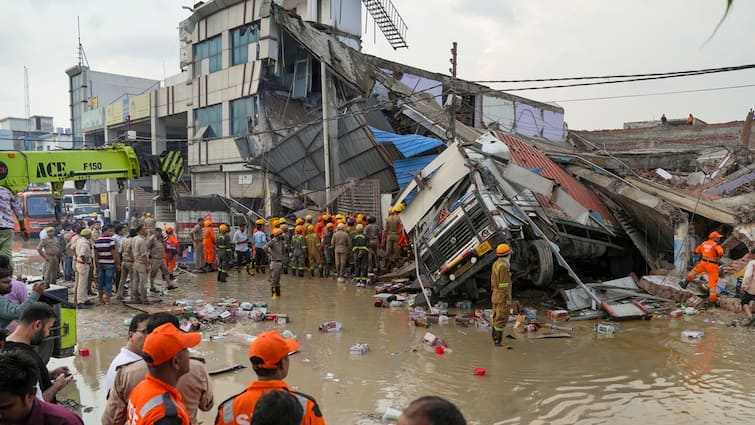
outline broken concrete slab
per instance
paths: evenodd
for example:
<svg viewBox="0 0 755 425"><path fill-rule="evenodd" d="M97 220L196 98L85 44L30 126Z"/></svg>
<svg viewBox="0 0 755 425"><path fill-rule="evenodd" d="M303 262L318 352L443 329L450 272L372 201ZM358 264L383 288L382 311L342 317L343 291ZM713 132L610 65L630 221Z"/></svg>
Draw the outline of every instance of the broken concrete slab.
<svg viewBox="0 0 755 425"><path fill-rule="evenodd" d="M704 301L697 294L687 289L682 289L678 283L680 278L669 275L665 276L648 275L641 278L638 285L649 294L664 298L695 307L699 306Z"/></svg>
<svg viewBox="0 0 755 425"><path fill-rule="evenodd" d="M591 308L593 305L593 299L584 288L579 287L567 290L561 290L560 294L563 300L565 301L567 310L572 311L576 311ZM630 296L628 295L609 290L605 291L596 289L592 292L602 301L615 301L627 298Z"/></svg>

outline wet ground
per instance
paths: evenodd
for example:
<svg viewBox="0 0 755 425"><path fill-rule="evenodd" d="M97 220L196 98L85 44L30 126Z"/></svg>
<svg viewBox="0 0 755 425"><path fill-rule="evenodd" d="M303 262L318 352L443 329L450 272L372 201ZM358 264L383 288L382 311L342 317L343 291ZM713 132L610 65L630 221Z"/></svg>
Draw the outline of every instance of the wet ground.
<svg viewBox="0 0 755 425"><path fill-rule="evenodd" d="M749 424L755 407L755 378L750 370L755 361L752 348L753 332L746 328L726 326L735 316L719 310L680 318L656 317L651 320L622 322L614 336L597 336L592 321L559 323L574 328L570 339L528 339L506 328L517 340L507 340L514 349L493 348L488 330L451 324L422 328L411 325L407 308L373 308L374 290L328 280L308 280L283 276L283 298L271 301L264 275L253 278L232 274L228 283L217 285L211 275L182 274L179 291L171 291L168 301L184 298L200 298L210 301L230 296L241 301L266 300L272 312L287 313L292 321L284 326L269 322L240 321L234 325L203 328L204 337L197 350L205 356L209 371L238 363L249 366L246 356L249 337L268 329L289 330L298 336L303 350L292 358L288 382L300 391L313 395L318 401L329 424L377 424L387 407L401 408L419 396L433 394L450 399L460 407L470 424L682 424ZM91 355L52 361L50 365L68 364L76 368L76 383L63 390L60 396L78 401L85 407L82 416L86 424L98 423L106 399L102 385L107 366L123 344L127 332L123 320L136 312L125 306L98 307L79 313L79 346L89 348ZM241 391L254 377L250 368L213 377L216 403ZM421 342L427 330L443 338L451 350L442 356ZM344 327L341 332L322 334L317 325L326 320L340 320ZM349 348L356 343L369 343L369 353L351 356ZM701 330L705 335L699 340L682 340L682 330ZM214 422L215 410L199 414L204 423ZM485 368L486 376L475 376L474 368ZM541 307L537 319L548 322ZM209 339L222 332L229 332L221 339Z"/></svg>

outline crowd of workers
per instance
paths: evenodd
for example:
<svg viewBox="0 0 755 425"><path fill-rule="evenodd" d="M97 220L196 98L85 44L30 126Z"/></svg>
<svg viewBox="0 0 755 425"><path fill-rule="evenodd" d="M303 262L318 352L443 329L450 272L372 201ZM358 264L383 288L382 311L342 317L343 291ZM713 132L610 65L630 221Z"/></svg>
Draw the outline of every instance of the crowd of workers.
<svg viewBox="0 0 755 425"><path fill-rule="evenodd" d="M330 277L342 280L352 277L357 286L366 286L370 272L375 273L402 265L408 253L409 245L407 237L402 228L400 215L404 205L400 204L394 209L390 209L382 229L376 217L366 214L324 214L317 217L310 215L297 218L257 218L251 231L243 224L231 235L229 226L225 223L217 224L217 235L214 224L208 218L199 218L190 233L193 246L195 272L217 271L217 282L225 282L230 269L236 267L247 268L255 273L264 273L269 266L270 272L271 296L280 296L280 274L288 274L302 278Z"/></svg>

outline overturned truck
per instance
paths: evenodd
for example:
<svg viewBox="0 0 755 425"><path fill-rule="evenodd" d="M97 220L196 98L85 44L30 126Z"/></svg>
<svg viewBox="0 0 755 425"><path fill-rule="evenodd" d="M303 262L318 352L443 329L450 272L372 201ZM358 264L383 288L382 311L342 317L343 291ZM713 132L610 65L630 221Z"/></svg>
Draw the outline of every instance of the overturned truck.
<svg viewBox="0 0 755 425"><path fill-rule="evenodd" d="M413 243L420 273L427 278L435 296L443 298L458 290L465 290L468 298L477 299L480 288L489 289L490 266L495 259L495 246L504 242L512 245L514 252L511 259L513 278L518 282L528 281L535 286L544 287L552 282L561 260L576 260L598 266L598 259L610 259L601 263L618 270L606 270L607 274L619 274L631 271L632 263L626 261L626 241L622 233L616 234L615 219L600 199L537 150L506 134L487 133L468 146L452 144L414 177L413 181L403 189L394 203L404 202L407 206L402 214L403 226Z"/></svg>

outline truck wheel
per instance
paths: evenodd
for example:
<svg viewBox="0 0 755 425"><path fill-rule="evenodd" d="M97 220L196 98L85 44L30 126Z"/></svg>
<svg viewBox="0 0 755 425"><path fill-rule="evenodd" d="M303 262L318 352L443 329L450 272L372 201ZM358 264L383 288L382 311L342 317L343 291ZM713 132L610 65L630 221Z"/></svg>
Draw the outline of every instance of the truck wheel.
<svg viewBox="0 0 755 425"><path fill-rule="evenodd" d="M536 287L543 287L549 285L552 281L554 270L554 265L553 254L546 240L534 240L529 245L528 253L533 260L537 261L531 270L531 280Z"/></svg>

